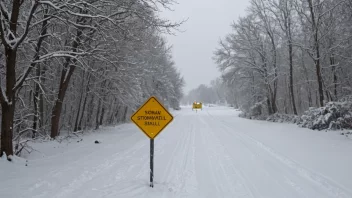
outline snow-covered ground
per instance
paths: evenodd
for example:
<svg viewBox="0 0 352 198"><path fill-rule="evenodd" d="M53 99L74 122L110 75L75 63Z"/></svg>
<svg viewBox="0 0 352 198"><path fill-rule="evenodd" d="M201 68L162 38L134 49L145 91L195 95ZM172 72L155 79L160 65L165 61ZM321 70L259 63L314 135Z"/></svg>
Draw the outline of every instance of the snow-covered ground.
<svg viewBox="0 0 352 198"><path fill-rule="evenodd" d="M82 141L74 139L60 143L37 143L32 146L41 152L35 152L28 156L28 161L16 158L10 163L0 158L0 197L20 198L25 197L62 198L133 197L191 197L208 198L223 197L278 198L328 198L333 197L352 198L352 140L335 132L319 132L301 128L291 124L282 124L242 119L237 116L239 112L226 107L206 107L201 111L196 112L188 108L173 112L175 119L155 140L155 188L149 188L149 140L134 124L126 124L115 127L104 128L98 132L84 136ZM99 140L102 144L94 144L94 140Z"/></svg>

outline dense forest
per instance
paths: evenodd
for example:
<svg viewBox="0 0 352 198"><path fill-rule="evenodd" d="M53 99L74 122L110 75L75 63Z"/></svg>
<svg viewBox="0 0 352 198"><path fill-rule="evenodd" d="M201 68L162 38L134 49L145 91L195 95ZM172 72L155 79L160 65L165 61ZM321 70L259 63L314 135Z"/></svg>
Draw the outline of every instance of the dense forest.
<svg viewBox="0 0 352 198"><path fill-rule="evenodd" d="M261 106L263 114L271 115L276 113L293 114L298 115L302 114L311 107L323 107L329 102L342 100L350 95L352 91L352 69L351 65L352 55L352 27L352 1L348 0L251 0L245 15L231 25L232 30L220 43L214 54L214 59L223 75L222 80L229 92L233 92L236 97L233 104L244 111L248 111L255 106Z"/></svg>
<svg viewBox="0 0 352 198"><path fill-rule="evenodd" d="M218 104L225 105L228 101L231 105L231 101L234 102L234 101L235 96L231 94L230 90L223 82L221 78L217 78L211 82L209 86L204 84L199 85L197 88L193 89L186 95L182 98L182 104L189 105L196 101L201 102L207 104Z"/></svg>
<svg viewBox="0 0 352 198"><path fill-rule="evenodd" d="M112 125L129 119L128 115L150 96L155 94L168 108L179 108L179 102L182 96L183 79L176 67L171 54L171 49L163 35L172 33L177 30L181 22L173 22L159 17L159 10L168 9L175 3L171 0L148 0L144 1L134 0L73 0L56 0L48 1L32 0L28 1L18 0L6 0L0 2L0 72L1 132L1 146L0 157L4 154L8 155L19 154L25 146L27 141L40 138L53 139L59 136L62 130L69 134L88 129L97 129L101 125Z"/></svg>

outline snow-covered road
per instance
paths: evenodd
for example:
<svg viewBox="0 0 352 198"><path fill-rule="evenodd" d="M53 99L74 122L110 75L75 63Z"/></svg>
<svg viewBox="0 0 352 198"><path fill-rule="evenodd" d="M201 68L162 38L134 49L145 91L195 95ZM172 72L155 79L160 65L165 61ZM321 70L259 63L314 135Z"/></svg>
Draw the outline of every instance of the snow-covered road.
<svg viewBox="0 0 352 198"><path fill-rule="evenodd" d="M70 144L53 149L51 144L38 144L48 152L43 158L30 159L27 167L20 161L11 165L4 160L0 160L0 197L54 197L59 198L122 197L195 197L204 198L225 197L274 198L328 198L333 197L352 198L352 161L350 153L352 149L352 140L333 132L318 132L299 128L294 125L248 120L237 117L238 111L225 107L212 107L196 112L188 108L173 112L175 119L155 140L155 188L149 188L149 140L135 125L127 124L112 128L105 128L101 132L86 136L82 142ZM94 139L99 139L102 144L93 144ZM61 153L54 153L60 149Z"/></svg>

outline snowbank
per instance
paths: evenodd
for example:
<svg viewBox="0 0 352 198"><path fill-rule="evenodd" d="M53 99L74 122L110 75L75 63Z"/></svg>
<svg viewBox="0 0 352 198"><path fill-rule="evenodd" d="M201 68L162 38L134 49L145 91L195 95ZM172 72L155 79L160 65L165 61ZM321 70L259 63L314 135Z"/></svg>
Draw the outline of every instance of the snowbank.
<svg viewBox="0 0 352 198"><path fill-rule="evenodd" d="M332 129L332 130L345 129L352 129L352 102L329 102L325 107L315 108L311 108L302 115L299 123L298 124L302 127L304 127L315 130Z"/></svg>
<svg viewBox="0 0 352 198"><path fill-rule="evenodd" d="M285 114L281 114L277 113L272 115L268 115L262 112L263 107L259 103L253 106L248 113L243 112L238 116L245 118L259 120L264 120L273 122L286 123L294 123L299 125L300 127L307 128L314 130L322 130L327 129L331 130L352 129L352 101L348 100L337 102L331 102L327 103L325 107L321 107L317 108L312 107L300 116Z"/></svg>

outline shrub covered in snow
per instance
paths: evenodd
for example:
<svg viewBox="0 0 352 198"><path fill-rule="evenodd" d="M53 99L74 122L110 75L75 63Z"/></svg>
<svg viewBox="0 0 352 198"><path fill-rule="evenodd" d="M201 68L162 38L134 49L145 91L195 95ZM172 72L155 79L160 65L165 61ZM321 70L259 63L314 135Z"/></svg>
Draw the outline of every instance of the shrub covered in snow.
<svg viewBox="0 0 352 198"><path fill-rule="evenodd" d="M352 129L352 102L345 102L329 102L325 107L315 108L311 108L302 115L298 124L302 127L309 128L314 130L333 129L333 130L340 129Z"/></svg>
<svg viewBox="0 0 352 198"><path fill-rule="evenodd" d="M267 107L265 103L266 102L260 102L256 103L251 107L250 107L248 111L244 111L238 116L241 117L250 119L261 120L266 120L267 116L268 116L267 111Z"/></svg>
<svg viewBox="0 0 352 198"><path fill-rule="evenodd" d="M299 122L300 118L299 116L287 114L281 114L278 113L271 115L267 117L266 121L276 122L283 123L295 123Z"/></svg>
<svg viewBox="0 0 352 198"><path fill-rule="evenodd" d="M268 115L264 110L266 105L262 103L257 103L253 106L252 106L248 112L244 112L239 115L241 117L250 119L263 120L274 122L287 123L295 123L302 127L317 130L332 129L330 130L348 129L352 129L352 97L345 97L342 101L338 102L331 102L327 103L325 107L316 108L312 107L308 110L301 116L282 114L277 113L272 115Z"/></svg>
<svg viewBox="0 0 352 198"><path fill-rule="evenodd" d="M352 95L347 95L349 96L342 97L342 98L337 101L339 102L352 102Z"/></svg>

